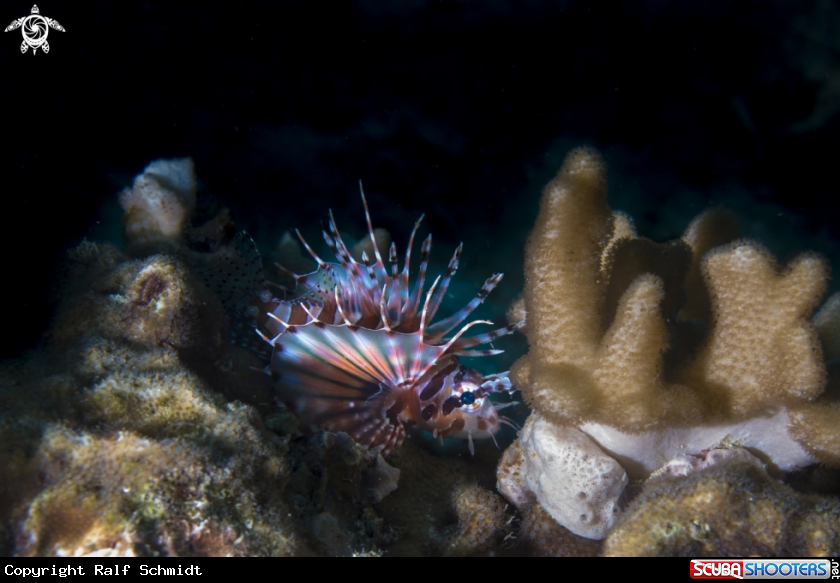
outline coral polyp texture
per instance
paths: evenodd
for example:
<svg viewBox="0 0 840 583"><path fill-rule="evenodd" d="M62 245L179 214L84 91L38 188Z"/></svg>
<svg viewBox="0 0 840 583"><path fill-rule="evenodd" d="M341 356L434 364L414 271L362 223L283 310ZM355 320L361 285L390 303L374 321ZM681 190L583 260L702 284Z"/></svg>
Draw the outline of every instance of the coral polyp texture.
<svg viewBox="0 0 840 583"><path fill-rule="evenodd" d="M682 477L663 474L651 479L640 496L630 504L622 519L614 528L604 542L603 553L608 556L654 556L671 555L700 557L751 556L836 556L840 550L840 537L838 530L840 519L840 503L835 497L802 494L769 476L756 461L751 462L740 459L727 459L711 468Z"/></svg>
<svg viewBox="0 0 840 583"><path fill-rule="evenodd" d="M0 456L3 465L0 540L3 554L68 556L203 555L291 554L305 552L306 545L295 529L281 495L291 472L285 453L289 442L267 430L255 406L236 401L228 402L212 385L219 383L256 394L261 375L245 370L230 370L226 364L238 357L221 344L223 311L177 259L163 256L131 261L113 247L85 242L70 252L65 269L65 296L43 346L25 361L4 363L0 377ZM196 353L209 357L206 367L187 366Z"/></svg>
<svg viewBox="0 0 840 583"><path fill-rule="evenodd" d="M815 323L809 319L825 293L829 272L827 262L815 253L803 253L782 267L758 241L739 239L733 218L722 210L709 210L692 221L682 239L662 244L637 236L631 219L607 206L605 165L597 151L581 147L568 155L558 175L544 188L539 215L526 250L524 297L511 313L526 312L529 352L512 366L511 377L535 415L499 467L499 489L522 510L529 504L524 487L556 521L583 537L602 538L622 513L577 513L581 494L591 497L591 488L575 492L564 483L583 471L569 450L596 447L621 465L619 471L603 473L598 492L612 492L612 503L618 503L623 481L645 479L671 459L699 455L716 447L746 447L773 471L790 471L818 462L837 463L840 449L836 432L840 412L821 395L828 381L820 338L829 343L837 335L837 309L827 306ZM592 517L601 522L593 529Z"/></svg>

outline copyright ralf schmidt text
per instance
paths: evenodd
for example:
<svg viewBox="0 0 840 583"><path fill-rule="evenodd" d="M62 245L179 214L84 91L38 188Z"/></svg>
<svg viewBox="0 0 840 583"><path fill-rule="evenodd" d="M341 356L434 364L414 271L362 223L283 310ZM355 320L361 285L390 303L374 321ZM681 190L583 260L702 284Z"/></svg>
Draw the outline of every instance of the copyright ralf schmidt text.
<svg viewBox="0 0 840 583"><path fill-rule="evenodd" d="M70 566L32 567L18 567L7 563L4 570L5 575L10 576L31 577L54 576L62 577L90 575L121 575L138 574L142 576L149 575L164 575L168 576L189 575L202 575L199 567L194 565L186 565L168 566L143 564L137 565L103 565L97 564L74 567Z"/></svg>

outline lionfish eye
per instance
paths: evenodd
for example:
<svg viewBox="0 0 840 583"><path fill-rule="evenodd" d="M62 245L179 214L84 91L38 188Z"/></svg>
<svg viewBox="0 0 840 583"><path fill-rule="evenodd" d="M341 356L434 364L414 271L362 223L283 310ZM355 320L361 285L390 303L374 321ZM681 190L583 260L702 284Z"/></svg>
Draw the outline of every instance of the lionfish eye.
<svg viewBox="0 0 840 583"><path fill-rule="evenodd" d="M466 405L470 405L475 402L476 398L473 392L469 391L465 391L465 392L461 394L461 400L462 404Z"/></svg>

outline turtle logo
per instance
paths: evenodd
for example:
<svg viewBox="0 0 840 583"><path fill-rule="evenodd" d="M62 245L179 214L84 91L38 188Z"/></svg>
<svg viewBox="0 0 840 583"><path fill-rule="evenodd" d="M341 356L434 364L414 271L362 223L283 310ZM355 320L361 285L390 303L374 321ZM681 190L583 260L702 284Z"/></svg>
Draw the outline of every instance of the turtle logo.
<svg viewBox="0 0 840 583"><path fill-rule="evenodd" d="M30 15L13 21L3 32L7 32L22 27L23 41L21 45L21 52L25 53L30 46L34 55L39 47L45 54L49 52L49 45L47 42L48 31L50 27L59 31L64 32L65 30L57 21L40 15L37 5L33 5Z"/></svg>

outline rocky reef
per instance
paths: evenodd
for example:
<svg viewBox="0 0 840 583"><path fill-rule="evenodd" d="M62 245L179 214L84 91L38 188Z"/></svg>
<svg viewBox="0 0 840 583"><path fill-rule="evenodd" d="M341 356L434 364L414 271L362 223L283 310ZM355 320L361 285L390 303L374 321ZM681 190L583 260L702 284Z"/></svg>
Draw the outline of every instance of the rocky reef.
<svg viewBox="0 0 840 583"><path fill-rule="evenodd" d="M593 539L607 538L607 554L836 554L840 529L836 497L801 502L787 494L775 477L818 463L836 466L840 452L839 412L827 379L826 361L836 357L839 322L836 296L812 319L827 287L828 263L814 253L799 254L782 268L759 242L739 239L734 218L721 209L710 209L693 220L680 240L659 244L636 235L631 217L612 211L606 203L605 167L598 152L581 148L569 154L556 178L544 188L539 216L526 250L524 299L511 310L517 318L526 315L529 353L515 364L510 374L534 413L499 465L499 490L524 513L536 504L573 533ZM755 516L748 507L737 510L744 519L735 530L710 515L752 503L739 488L727 485L739 477L768 493L760 504L773 506L784 498L789 502L754 519L782 534L772 541L743 540L729 548ZM789 516L817 512L823 535L819 542L806 540ZM688 544L687 526L701 519L708 544ZM708 491L711 504L693 509L691 499ZM665 542L665 522L684 533ZM741 451L751 459L749 472L730 458L742 460Z"/></svg>
<svg viewBox="0 0 840 583"><path fill-rule="evenodd" d="M241 294L258 293L263 282L258 253L236 234L228 209L201 199L191 159L154 161L118 196L124 212L125 247L86 241L68 252L56 285L59 301L53 321L39 348L21 359L0 364L0 538L0 552L5 555L74 556L127 556L358 555L405 554L464 555L496 553L511 532L512 511L493 486L498 452L491 443L480 443L474 460L465 452L447 456L434 455L425 440L413 438L388 459L355 443L346 434L301 433L294 415L273 403L273 387L259 352L262 343L238 311ZM288 266L306 265L298 245L281 235L274 251ZM387 249L389 234L378 229L377 243Z"/></svg>
<svg viewBox="0 0 840 583"><path fill-rule="evenodd" d="M118 197L123 209L124 246L85 241L70 251L58 276L56 312L40 346L21 359L0 364L0 551L6 555L90 556L393 555L437 556L730 555L827 555L840 553L840 479L836 361L840 356L840 296L830 297L814 315L825 291L829 268L817 254L800 255L781 267L758 242L739 239L733 216L715 208L694 219L681 240L660 244L637 236L631 218L607 207L604 165L596 151L572 151L557 177L545 189L539 216L526 251L524 298L511 308L512 320L525 319L529 350L511 372L532 412L513 445L501 453L490 440L477 443L474 458L464 448L441 448L418 432L386 458L342 433L303 431L292 412L277 405L262 348L239 298L265 291L261 260L250 240L237 234L228 209L201 196L190 159L154 161ZM295 241L281 233L267 255L302 273L308 261ZM388 248L390 234L377 229L377 247ZM367 240L350 250L357 256L373 252Z"/></svg>
<svg viewBox="0 0 840 583"><path fill-rule="evenodd" d="M604 542L603 554L609 556L785 556L835 556L840 548L838 525L840 518L840 503L835 496L804 494L769 476L757 459L744 455L727 457L700 472L677 476L666 472L650 479L639 497L632 502Z"/></svg>
<svg viewBox="0 0 840 583"><path fill-rule="evenodd" d="M199 370L186 366L190 350L207 349L212 367L235 386L251 385L255 374L225 370L233 357L225 353L210 317L218 306L202 300L202 292L178 261L163 255L132 261L113 247L84 243L69 254L66 284L76 291L65 300L44 346L24 361L4 363L0 387L0 440L3 460L2 545L4 554L68 556L197 555L294 554L306 549L303 540L295 533L280 494L291 473L284 455L289 443L266 429L257 409L240 401L227 401Z"/></svg>

